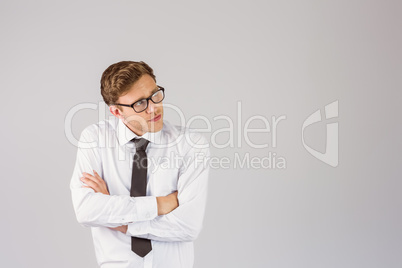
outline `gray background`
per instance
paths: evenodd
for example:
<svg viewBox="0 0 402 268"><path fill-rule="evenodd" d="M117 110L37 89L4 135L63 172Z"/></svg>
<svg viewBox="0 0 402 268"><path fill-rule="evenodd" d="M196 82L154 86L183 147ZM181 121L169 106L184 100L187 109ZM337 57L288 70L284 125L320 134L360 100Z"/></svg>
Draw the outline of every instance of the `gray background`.
<svg viewBox="0 0 402 268"><path fill-rule="evenodd" d="M203 115L210 119L213 131L228 126L224 121L212 119L220 115L227 115L237 122L237 102L241 100L243 121L254 115L287 117L278 127L278 143L276 148L255 149L245 144L231 148L212 148L213 156L233 158L235 153L262 156L271 150L286 159L286 169L215 169L211 171L209 196L203 231L195 243L195 267L402 267L401 167L401 59L401 1L315 1L0 1L1 48L0 52L1 122L1 158L2 186L0 190L1 227L0 258L2 267L97 267L89 229L80 226L76 221L70 197L69 182L75 161L76 147L66 139L64 120L69 111L78 103L93 103L100 106L98 110L87 109L75 114L71 128L76 138L84 127L98 121L103 104L99 88L100 75L107 66L121 60L143 60L154 68L158 82L167 89L166 103L178 105L188 119L195 115ZM316 159L304 149L301 140L301 124L313 112L336 100L339 106L339 166L334 168ZM317 149L325 151L325 121L312 125L306 132L306 143ZM270 142L270 134L258 133L249 135L255 143ZM170 110L166 110L165 119L177 122L177 116ZM195 122L194 127L206 126L201 122ZM253 126L261 127L257 120Z"/></svg>

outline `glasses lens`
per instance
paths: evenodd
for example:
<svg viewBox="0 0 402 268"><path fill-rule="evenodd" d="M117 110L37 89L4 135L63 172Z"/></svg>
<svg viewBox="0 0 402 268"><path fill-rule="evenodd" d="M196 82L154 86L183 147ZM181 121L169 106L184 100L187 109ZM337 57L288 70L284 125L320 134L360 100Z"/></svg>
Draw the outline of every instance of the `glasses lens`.
<svg viewBox="0 0 402 268"><path fill-rule="evenodd" d="M147 100L144 99L144 100L137 101L136 104L135 102L133 107L136 112L140 112L146 109L147 107Z"/></svg>
<svg viewBox="0 0 402 268"><path fill-rule="evenodd" d="M164 98L164 94L163 90L160 90L156 92L152 97L153 98L151 98L154 103L158 103L162 101Z"/></svg>

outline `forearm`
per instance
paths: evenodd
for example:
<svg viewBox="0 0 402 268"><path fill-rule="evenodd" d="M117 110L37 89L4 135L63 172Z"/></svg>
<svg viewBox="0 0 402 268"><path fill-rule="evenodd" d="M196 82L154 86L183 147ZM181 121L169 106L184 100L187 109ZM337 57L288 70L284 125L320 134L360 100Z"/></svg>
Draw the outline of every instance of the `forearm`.
<svg viewBox="0 0 402 268"><path fill-rule="evenodd" d="M101 226L108 227L114 227L131 223L132 222L145 221L154 219L157 215L157 207L156 198L152 196L141 197L119 196L112 196L99 193L94 193L92 190L85 188L75 189L72 192L73 202L74 208L78 222L84 226L89 227L97 227Z"/></svg>
<svg viewBox="0 0 402 268"><path fill-rule="evenodd" d="M104 178L101 155L97 140L98 129L86 128L81 134L78 146L76 161L70 183L70 187L73 205L78 222L84 226L99 227L99 226L114 227L138 221L144 221L154 219L157 215L157 206L156 197L151 196L143 197L118 196L114 195L110 196L102 193L95 193L94 189L82 187L87 186L81 179L84 172L89 172L96 171Z"/></svg>
<svg viewBox="0 0 402 268"><path fill-rule="evenodd" d="M191 241L197 238L202 228L207 196L207 188L209 172L209 167L208 162L210 154L208 147L194 147L186 156L193 160L190 165L180 174L178 181L178 200L179 206L171 212L165 215L159 216L152 220L141 222L134 222L128 225L126 234L130 236L134 236L161 241ZM197 144L205 144L206 140L201 136ZM196 157L201 156L201 158Z"/></svg>
<svg viewBox="0 0 402 268"><path fill-rule="evenodd" d="M159 216L149 221L135 222L128 224L127 235L151 239L161 241L192 241L196 239L201 231L206 204L207 186L205 182L201 181L194 183L191 188L197 189L197 195L190 197L187 193L192 189L186 189L183 194L179 194L179 206L171 212L165 215Z"/></svg>
<svg viewBox="0 0 402 268"><path fill-rule="evenodd" d="M158 217L155 219L150 221L138 222L128 224L127 235L150 239L153 240L169 242L186 241L194 241L198 236L201 230L202 226L202 221L195 224L189 224L183 221L179 218L171 213L170 214Z"/></svg>

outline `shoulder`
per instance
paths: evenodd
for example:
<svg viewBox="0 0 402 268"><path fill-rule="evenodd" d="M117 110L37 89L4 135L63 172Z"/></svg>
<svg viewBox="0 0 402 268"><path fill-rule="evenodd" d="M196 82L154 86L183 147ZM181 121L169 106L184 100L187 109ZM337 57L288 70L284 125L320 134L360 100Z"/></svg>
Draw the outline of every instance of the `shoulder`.
<svg viewBox="0 0 402 268"><path fill-rule="evenodd" d="M205 134L199 130L190 128L185 126L175 125L167 121L164 121L164 133L166 138L169 143L176 143L179 148L184 152L187 152L192 149L198 150L202 149L209 150L209 142Z"/></svg>
<svg viewBox="0 0 402 268"><path fill-rule="evenodd" d="M103 120L93 124L88 125L88 126L83 129L80 135L80 143L84 142L85 143L96 143L96 147L100 146L99 142L105 142L106 138L107 137L116 136L117 120L113 119L108 119L110 120Z"/></svg>

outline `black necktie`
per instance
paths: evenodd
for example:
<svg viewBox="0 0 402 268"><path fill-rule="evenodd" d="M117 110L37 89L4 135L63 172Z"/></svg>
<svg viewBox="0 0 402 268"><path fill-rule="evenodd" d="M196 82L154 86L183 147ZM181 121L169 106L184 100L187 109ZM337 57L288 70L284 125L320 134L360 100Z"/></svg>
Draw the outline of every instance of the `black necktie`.
<svg viewBox="0 0 402 268"><path fill-rule="evenodd" d="M146 196L147 176L147 156L145 150L149 142L148 140L141 138L135 138L131 140L135 143L136 148L136 152L134 156L132 174L132 181L131 186L130 195L134 197L141 196ZM131 237L131 248L133 252L142 257L146 256L152 249L151 241L148 239L133 237Z"/></svg>

